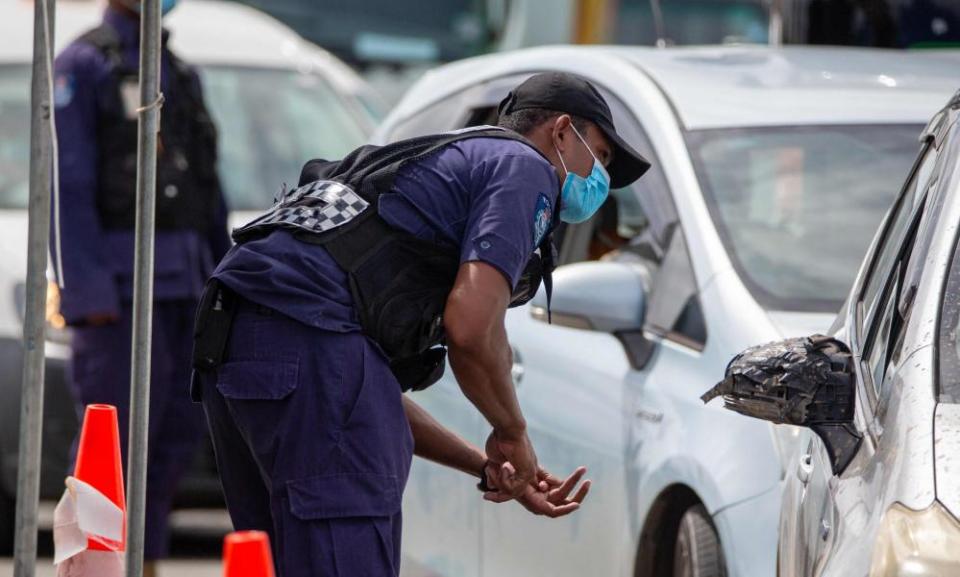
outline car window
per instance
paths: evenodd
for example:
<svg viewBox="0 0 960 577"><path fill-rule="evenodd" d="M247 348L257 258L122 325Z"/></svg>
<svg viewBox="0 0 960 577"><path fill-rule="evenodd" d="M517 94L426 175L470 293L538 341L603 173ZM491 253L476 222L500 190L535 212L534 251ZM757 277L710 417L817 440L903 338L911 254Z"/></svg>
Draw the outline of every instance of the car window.
<svg viewBox="0 0 960 577"><path fill-rule="evenodd" d="M30 82L30 69L26 66L0 66L0 137L0 204L0 209L26 208L29 194L29 164L30 102L29 98Z"/></svg>
<svg viewBox="0 0 960 577"><path fill-rule="evenodd" d="M859 303L863 326L861 331L866 372L864 380L869 383L871 396L880 403L884 399L888 384L887 370L899 347L908 309L900 306L907 293L904 289L905 273L910 263L925 255L913 255L919 222L928 217L922 210L931 183L931 177L937 159L936 152L931 145L923 151L901 195L892 209L881 241L871 264L870 273Z"/></svg>
<svg viewBox="0 0 960 577"><path fill-rule="evenodd" d="M704 198L721 239L741 279L761 306L770 310L836 312L847 297L872 239L917 157L919 125L791 125L729 128L689 131L685 135Z"/></svg>
<svg viewBox="0 0 960 577"><path fill-rule="evenodd" d="M923 150L907 183L902 194L892 207L885 222L883 235L873 254L868 276L859 298L862 323L859 328L861 340L867 335L863 329L872 326L881 304L882 290L890 279L894 263L902 251L904 238L907 234L910 223L914 220L916 211L929 185L930 176L936 161L936 151L931 145Z"/></svg>
<svg viewBox="0 0 960 577"><path fill-rule="evenodd" d="M199 69L202 78L205 99L218 131L219 172L229 208L233 210L262 210L271 204L274 193L285 183L296 184L302 165L311 158L339 158L365 142L368 136L367 123L357 117L346 99L353 97L337 92L322 76L288 70L253 68L234 66L204 66ZM0 70L0 164L0 208L26 208L28 195L29 142L29 69L25 66L2 66Z"/></svg>
<svg viewBox="0 0 960 577"><path fill-rule="evenodd" d="M387 141L392 142L420 136L448 131L459 127L464 124L463 119L469 106L467 94L462 92L456 95L446 98L427 107L413 115L397 123L387 135Z"/></svg>
<svg viewBox="0 0 960 577"><path fill-rule="evenodd" d="M651 167L645 175L629 187L612 191L607 206L590 220L575 227L590 230L588 249L575 254L567 245L562 248L568 263L597 257L597 245L601 244L601 259L638 262L643 265L649 274L648 301L645 324L649 331L699 350L706 341L706 327L702 312L696 281L683 232L664 171L650 139L634 115L613 94L600 89L611 108L618 132L651 162ZM570 230L563 243L573 246L572 240L585 234ZM603 251L604 246L619 245L616 249Z"/></svg>
<svg viewBox="0 0 960 577"><path fill-rule="evenodd" d="M874 393L877 399L883 398L886 371L892 350L899 332L893 329L898 319L896 303L900 292L899 271L900 267L898 266L892 277L876 322L876 327L867 348L866 363L869 371Z"/></svg>
<svg viewBox="0 0 960 577"><path fill-rule="evenodd" d="M296 184L304 162L314 158L338 159L365 142L368 136L366 128L345 100L347 96L340 94L321 76L285 70L219 66L201 68L206 101L219 131L219 172L230 210L260 210L269 206L276 191L284 184Z"/></svg>

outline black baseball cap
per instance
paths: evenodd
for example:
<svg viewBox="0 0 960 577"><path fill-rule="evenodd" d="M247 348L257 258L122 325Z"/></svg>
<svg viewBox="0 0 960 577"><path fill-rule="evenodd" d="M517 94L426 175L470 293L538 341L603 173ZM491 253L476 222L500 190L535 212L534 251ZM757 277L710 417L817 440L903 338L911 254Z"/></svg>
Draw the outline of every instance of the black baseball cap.
<svg viewBox="0 0 960 577"><path fill-rule="evenodd" d="M611 188L620 188L631 184L649 169L650 163L636 151L616 132L609 107L599 91L588 81L576 75L560 72L547 72L533 75L514 89L499 105L499 116L521 110L538 108L552 110L576 116L594 123L606 136L614 148L613 160L607 168L611 181Z"/></svg>

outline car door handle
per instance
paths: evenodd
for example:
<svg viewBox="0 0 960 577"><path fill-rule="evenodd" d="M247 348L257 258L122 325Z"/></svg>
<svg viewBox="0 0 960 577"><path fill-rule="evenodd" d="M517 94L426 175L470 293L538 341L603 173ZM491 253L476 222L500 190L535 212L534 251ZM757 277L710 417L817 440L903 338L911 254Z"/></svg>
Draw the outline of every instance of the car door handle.
<svg viewBox="0 0 960 577"><path fill-rule="evenodd" d="M804 486L809 482L811 474L813 470L812 459L812 455L808 453L801 456L797 470L797 477Z"/></svg>
<svg viewBox="0 0 960 577"><path fill-rule="evenodd" d="M522 362L522 357L519 352L515 347L511 347L512 352L513 362L511 369L511 376L513 383L516 388L519 388L522 382L525 373L525 369Z"/></svg>

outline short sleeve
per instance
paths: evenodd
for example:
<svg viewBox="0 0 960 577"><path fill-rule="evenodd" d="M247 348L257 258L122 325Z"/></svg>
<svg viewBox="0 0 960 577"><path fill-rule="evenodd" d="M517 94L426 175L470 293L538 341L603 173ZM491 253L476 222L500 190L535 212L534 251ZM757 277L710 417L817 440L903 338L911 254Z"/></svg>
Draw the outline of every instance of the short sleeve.
<svg viewBox="0 0 960 577"><path fill-rule="evenodd" d="M549 229L559 190L557 176L551 164L522 144L507 140L506 152L490 154L474 168L471 177L471 199L461 251L461 263L480 261L492 265L504 275L513 289L534 250Z"/></svg>

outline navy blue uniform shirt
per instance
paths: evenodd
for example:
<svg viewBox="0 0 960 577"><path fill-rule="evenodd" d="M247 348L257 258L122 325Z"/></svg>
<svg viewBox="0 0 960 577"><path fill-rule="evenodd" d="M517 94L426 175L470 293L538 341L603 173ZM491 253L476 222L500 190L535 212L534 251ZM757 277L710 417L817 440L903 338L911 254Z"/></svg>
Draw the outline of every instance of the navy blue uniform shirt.
<svg viewBox="0 0 960 577"><path fill-rule="evenodd" d="M120 314L122 302L131 300L134 253L134 230L104 230L95 204L99 179L111 178L109 174L98 174L97 120L99 92L113 87L108 82L112 69L105 55L90 43L74 41L58 56L55 63L55 100L60 182L62 250L65 288L62 294L61 311L68 323L73 323L95 314ZM216 219L205 236L191 230L158 230L156 234L154 299L158 301L197 299L216 262L225 254L230 245L226 221L226 206L221 198ZM139 22L108 8L104 16L104 23L112 28L120 38L125 66L136 71L139 64ZM161 63L161 88L167 101L177 98L171 62L165 51Z"/></svg>
<svg viewBox="0 0 960 577"><path fill-rule="evenodd" d="M511 287L515 286L533 252L548 229L559 194L559 182L554 167L535 150L520 142L504 139L478 137L452 143L426 159L408 163L397 173L391 191L382 195L377 208L381 217L392 226L421 238L459 249L461 263L481 260L502 273ZM213 275L246 299L278 311L307 325L336 332L360 331L344 272L322 247L299 241L288 231L278 230L265 237L236 246L226 256Z"/></svg>

